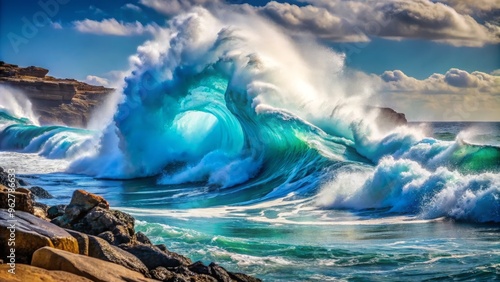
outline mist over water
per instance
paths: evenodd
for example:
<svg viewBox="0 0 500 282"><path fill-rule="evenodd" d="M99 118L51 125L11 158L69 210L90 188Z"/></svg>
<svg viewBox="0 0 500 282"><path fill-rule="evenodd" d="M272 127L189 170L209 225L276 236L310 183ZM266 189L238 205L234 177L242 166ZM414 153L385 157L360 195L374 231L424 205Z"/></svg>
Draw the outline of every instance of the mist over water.
<svg viewBox="0 0 500 282"><path fill-rule="evenodd" d="M418 266L449 261L458 270L435 275L429 270L429 278L451 275L472 275L479 272L490 278L497 274L498 240L488 241L498 235L500 219L500 152L498 123L484 127L447 124L378 126L379 111L366 109L373 91L371 85L345 69L343 57L306 38L293 40L256 15L235 12L216 16L203 8L195 8L191 12L175 17L149 41L138 47L123 87L101 117L109 123L103 128L95 123L88 129L38 125L27 103L10 99L0 101L5 110L0 114L0 150L26 154L34 160L41 157L64 160L64 173L56 175L36 175L34 183L47 186L50 191L71 190L70 185L60 185L55 178L60 177L75 185L103 194L114 204L140 218L138 227L159 242L169 243L199 259L225 261L234 267L275 279L286 276L294 264L315 266L313 273L293 273L301 278L317 276L316 280L346 275L344 267L353 266L353 278L368 278L375 271L412 277ZM452 239L462 228L481 239L471 245L474 255L457 251L454 245L467 243L467 238ZM464 226L450 227L450 220L469 223L488 223L484 234ZM483 266L476 259L490 255ZM462 262L471 268L463 271L457 267ZM5 160L12 160L11 153L2 153ZM366 239L366 249L355 246ZM343 247L338 242L344 240L353 246ZM427 245L434 249L421 252ZM37 174L28 169L27 174Z"/></svg>

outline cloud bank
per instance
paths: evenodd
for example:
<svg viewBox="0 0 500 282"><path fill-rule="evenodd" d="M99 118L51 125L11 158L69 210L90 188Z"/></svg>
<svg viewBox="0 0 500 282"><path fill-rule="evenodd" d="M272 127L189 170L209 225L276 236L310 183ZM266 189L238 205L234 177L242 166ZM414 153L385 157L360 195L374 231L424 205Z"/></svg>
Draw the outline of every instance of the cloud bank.
<svg viewBox="0 0 500 282"><path fill-rule="evenodd" d="M155 24L150 24L144 25L137 21L132 23L128 23L120 22L113 18L105 19L101 21L98 21L87 19L80 21L73 21L74 28L80 32L85 33L89 33L101 35L108 35L123 36L138 35L146 33L154 33L159 27Z"/></svg>

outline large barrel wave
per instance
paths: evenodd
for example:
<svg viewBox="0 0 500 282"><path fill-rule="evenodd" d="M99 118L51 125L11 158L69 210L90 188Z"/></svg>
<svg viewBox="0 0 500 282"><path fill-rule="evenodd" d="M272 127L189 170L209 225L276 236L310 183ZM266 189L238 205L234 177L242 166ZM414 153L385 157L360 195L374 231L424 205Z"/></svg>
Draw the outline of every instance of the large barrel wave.
<svg viewBox="0 0 500 282"><path fill-rule="evenodd" d="M238 195L217 204L242 205L279 199L301 199L314 208L389 209L391 213L411 214L424 218L448 217L467 221L500 222L500 150L499 146L470 144L458 138L454 141L442 141L427 137L417 129L406 126L394 126L391 132L376 126L377 110L366 110L368 89L343 71L343 57L311 42L295 43L258 17L243 20L237 15L216 18L204 9L196 8L192 12L176 17L150 41L142 45L131 59L132 69L122 90L124 98L118 105L112 122L101 132L57 126L37 126L5 112L0 116L3 126L0 138L0 149L39 153L45 156L74 159L67 172L90 175L101 178L131 178L154 176L163 184L199 183L210 187L207 192L226 190L237 191Z"/></svg>

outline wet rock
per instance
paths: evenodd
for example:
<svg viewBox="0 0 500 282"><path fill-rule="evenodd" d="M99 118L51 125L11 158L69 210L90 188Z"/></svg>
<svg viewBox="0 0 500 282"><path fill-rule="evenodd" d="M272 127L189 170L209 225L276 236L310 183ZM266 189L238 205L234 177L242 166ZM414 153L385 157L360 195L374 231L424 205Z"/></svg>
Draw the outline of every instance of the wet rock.
<svg viewBox="0 0 500 282"><path fill-rule="evenodd" d="M233 281L240 282L260 282L263 281L259 279L242 273L236 273L228 272L228 273Z"/></svg>
<svg viewBox="0 0 500 282"><path fill-rule="evenodd" d="M148 269L154 269L160 266L165 267L171 267L186 266L191 264L190 259L180 255L173 252L165 252L161 250L156 247L142 244L135 245L120 245L120 248L134 255L138 258L145 264Z"/></svg>
<svg viewBox="0 0 500 282"><path fill-rule="evenodd" d="M51 206L51 207L47 209L47 216L49 219L53 219L59 216L65 215L64 214L65 210L67 206L68 205L54 205L56 206Z"/></svg>
<svg viewBox="0 0 500 282"><path fill-rule="evenodd" d="M188 268L189 270L195 273L200 274L212 275L212 273L211 268L205 265L200 261L198 261L188 266Z"/></svg>
<svg viewBox="0 0 500 282"><path fill-rule="evenodd" d="M135 235L135 239L136 241L146 245L153 245L149 238L143 233L139 231ZM167 250L165 246L164 252L165 251Z"/></svg>
<svg viewBox="0 0 500 282"><path fill-rule="evenodd" d="M211 275L217 279L217 281L224 282L231 282L232 280L228 272L222 267L217 264L213 263L212 262L209 266L209 267L211 271Z"/></svg>
<svg viewBox="0 0 500 282"><path fill-rule="evenodd" d="M120 265L101 260L95 258L72 253L47 247L45 247L36 251L33 256L31 265L49 270L59 270L69 272L89 279L93 281L104 282L110 281L119 282L149 282L158 281L147 278L142 274L131 270Z"/></svg>
<svg viewBox="0 0 500 282"><path fill-rule="evenodd" d="M33 195L41 199L51 199L55 197L52 195L47 191L41 187L37 186L34 186L30 188L29 189Z"/></svg>
<svg viewBox="0 0 500 282"><path fill-rule="evenodd" d="M63 229L59 227L28 213L20 211L16 211L12 218L10 213L5 210L0 210L0 259L7 261L6 257L10 254L10 246L8 246L8 242L11 237L11 232L12 222L9 220L15 220L15 250L16 262L21 263L29 263L34 252L41 247L48 246L76 253L79 252L77 240Z"/></svg>

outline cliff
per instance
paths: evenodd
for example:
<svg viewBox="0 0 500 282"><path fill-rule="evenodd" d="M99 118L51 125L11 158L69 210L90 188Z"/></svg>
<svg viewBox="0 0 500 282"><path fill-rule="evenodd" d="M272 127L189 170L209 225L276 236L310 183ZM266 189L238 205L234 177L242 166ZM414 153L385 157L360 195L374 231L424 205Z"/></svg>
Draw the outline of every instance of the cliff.
<svg viewBox="0 0 500 282"><path fill-rule="evenodd" d="M22 91L30 100L34 106L35 113L40 116L39 123L46 124L62 124L82 127L86 125L93 109L103 101L114 89L91 85L72 79L59 79L47 75L49 70L43 68L32 66L24 68L16 65L10 64L0 61L0 83Z"/></svg>

